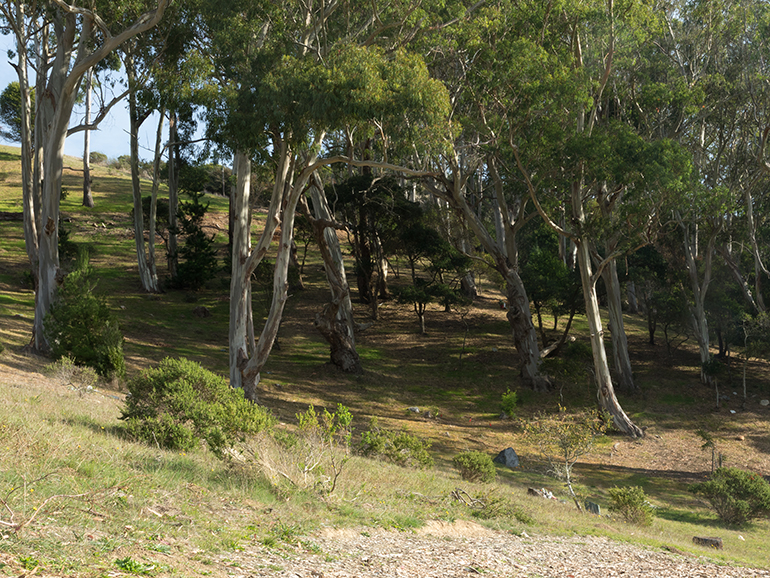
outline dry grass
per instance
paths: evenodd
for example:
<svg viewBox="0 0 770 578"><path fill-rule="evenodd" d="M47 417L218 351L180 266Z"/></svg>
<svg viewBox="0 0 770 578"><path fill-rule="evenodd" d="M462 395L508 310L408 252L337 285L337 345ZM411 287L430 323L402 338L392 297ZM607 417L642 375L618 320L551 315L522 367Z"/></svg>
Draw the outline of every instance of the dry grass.
<svg viewBox="0 0 770 578"><path fill-rule="evenodd" d="M642 393L620 395L623 407L649 434L641 442L610 435L575 467L584 496L606 506L608 487L627 484L642 485L661 514L650 528L640 529L612 519L580 516L572 505L526 497L526 486L547 486L559 494L562 488L539 472L535 454L517 421L565 402L574 412L591 405L595 395L584 373L577 371L550 393L537 395L520 387L515 353L499 295L490 284L465 317L433 308L427 312L428 336L419 336L416 317L409 307L384 302L379 321L357 338L365 372L360 376L341 375L327 364L328 351L311 321L328 297L319 260L311 254L306 269L306 291L295 291L287 304L278 344L261 379L261 400L283 423L280 428L294 432L295 414L311 405L333 409L340 402L353 412L357 437L373 415L388 429L405 429L432 442L436 468L419 472L356 457L347 463L333 496L312 488L279 489L265 478L253 460L220 463L204 451L183 455L130 443L117 435L121 384L90 391L76 384L49 379L40 372L48 361L20 353L30 337L34 294L22 284L26 266L20 222L0 222L0 340L6 348L0 359L0 496L7 503L0 520L6 522L0 552L1 570L19 575L35 559L48 575L100 576L123 571L115 561L130 559L161 576L175 573L225 575L224 560L236 561L243 547L258 548L289 534L306 534L327 526L369 526L409 530L430 521L477 520L492 528L518 533L597 534L689 551L693 534L720 534L730 546L720 559L767 567L764 542L768 526L764 521L740 532L717 527L715 517L686 491L686 485L710 472L711 458L694 432L702 428L712 433L728 463L770 475L770 436L766 428L768 413L757 401L769 397L770 369L765 361L751 361L748 405L732 400L719 412L713 411L713 392L698 385L694 348L686 345L669 359L663 346L648 346L643 318L627 316L632 360ZM216 279L194 296L179 291L150 296L139 293L133 257L128 180L101 168L95 176L95 210L78 207L76 174L68 175L71 196L63 203L75 241L93 247L92 262L103 274L99 286L122 321L129 372L135 372L169 355L193 358L214 371L227 372L227 278ZM524 467L514 472L500 470L498 483L492 486L463 483L451 467L451 457L470 448L494 454L508 446L516 448ZM13 149L0 147L0 211L20 211L18 179L14 177ZM500 397L510 387L523 401L515 420L499 420ZM475 509L451 496L458 486L485 506ZM211 226L221 222L226 202L215 198ZM202 304L213 316L198 320L191 311ZM369 309L356 303L357 317L366 321ZM574 330L579 339L585 323L577 319ZM8 525L28 522L18 533ZM222 258L225 235L219 237Z"/></svg>

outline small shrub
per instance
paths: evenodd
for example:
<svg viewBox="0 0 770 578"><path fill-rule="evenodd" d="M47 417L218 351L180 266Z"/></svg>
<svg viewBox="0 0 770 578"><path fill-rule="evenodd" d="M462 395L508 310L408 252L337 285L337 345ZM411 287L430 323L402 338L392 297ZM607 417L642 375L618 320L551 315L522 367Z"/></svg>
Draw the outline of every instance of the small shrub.
<svg viewBox="0 0 770 578"><path fill-rule="evenodd" d="M525 432L538 448L542 458L549 464L549 473L564 481L570 494L578 510L583 511L573 485L573 468L579 458L590 453L593 449L596 437L603 436L611 422L611 417L606 413L595 410L570 414L560 404L558 414L552 415L541 413L525 426Z"/></svg>
<svg viewBox="0 0 770 578"><path fill-rule="evenodd" d="M502 395L501 404L501 409L507 416L511 418L515 416L515 411L518 404L519 406L519 401L517 393L509 389Z"/></svg>
<svg viewBox="0 0 770 578"><path fill-rule="evenodd" d="M75 261L78 257L78 245L73 241L70 238L71 231L65 228L62 221L60 220L59 226L58 245L60 264L69 264Z"/></svg>
<svg viewBox="0 0 770 578"><path fill-rule="evenodd" d="M380 456L391 462L404 467L429 468L433 466L434 462L428 451L431 445L430 441L425 441L405 430L395 432L378 427L376 418L372 418L369 430L363 433L359 449L363 456Z"/></svg>
<svg viewBox="0 0 770 578"><path fill-rule="evenodd" d="M457 455L453 459L453 464L464 480L473 481L480 481L486 483L494 481L496 477L496 470L491 457L484 453L475 450L471 451L467 451Z"/></svg>
<svg viewBox="0 0 770 578"><path fill-rule="evenodd" d="M78 366L72 357L66 355L45 367L43 371L46 375L58 381L64 385L71 385L86 388L95 386L98 380L98 376L94 369L89 367Z"/></svg>
<svg viewBox="0 0 770 578"><path fill-rule="evenodd" d="M279 494L289 497L296 489L303 490L312 488L323 494L333 494L337 486L337 482L350 458L350 442L352 434L352 415L344 405L338 404L336 411L330 412L325 409L320 413L311 404L305 412L296 413L299 428L296 433L285 432L276 430L259 437L250 449L261 472Z"/></svg>
<svg viewBox="0 0 770 578"><path fill-rule="evenodd" d="M165 198L156 198L156 232L161 233L164 229L168 228L169 222L169 201ZM145 230L149 230L150 213L152 198L150 195L142 196L142 203L143 221ZM132 222L134 218L134 210L132 206L130 215Z"/></svg>
<svg viewBox="0 0 770 578"><path fill-rule="evenodd" d="M94 279L95 273L88 263L87 253L81 251L75 271L67 275L49 312L44 319L44 331L54 359L59 359L66 355L71 356L76 364L92 367L99 375L108 379L125 376L125 364L123 352L123 336L119 328L117 318L110 311L103 297L93 293L96 283Z"/></svg>
<svg viewBox="0 0 770 578"><path fill-rule="evenodd" d="M273 427L273 418L265 410L251 403L244 398L242 390L231 388L225 379L188 360L165 358L158 367L145 370L128 384L129 394L121 418L126 421L126 431L134 438L159 447L178 450L190 450L198 446L200 440L205 440L210 450L218 457L223 457L225 451L246 436Z"/></svg>
<svg viewBox="0 0 770 578"><path fill-rule="evenodd" d="M174 287L182 289L187 288L196 290L215 277L218 271L217 255L214 245L214 237L206 234L202 227L204 216L210 204L201 202L204 193L196 193L188 191L187 193L191 200L180 203L178 217L179 221L177 233L183 235L184 243L178 250L178 255L181 259L178 265L176 277L172 281Z"/></svg>
<svg viewBox="0 0 770 578"><path fill-rule="evenodd" d="M609 510L620 514L627 522L642 526L647 526L651 524L655 515L654 508L648 501L643 489L637 485L630 487L614 487L609 489L609 494L611 502Z"/></svg>
<svg viewBox="0 0 770 578"><path fill-rule="evenodd" d="M707 499L721 520L727 525L741 526L752 520L770 516L770 484L757 474L730 467L717 468L708 481L691 485L690 491L703 496Z"/></svg>
<svg viewBox="0 0 770 578"><path fill-rule="evenodd" d="M89 153L89 160L90 164L95 165L97 164L102 165L107 165L108 158L106 154L99 152L94 151Z"/></svg>

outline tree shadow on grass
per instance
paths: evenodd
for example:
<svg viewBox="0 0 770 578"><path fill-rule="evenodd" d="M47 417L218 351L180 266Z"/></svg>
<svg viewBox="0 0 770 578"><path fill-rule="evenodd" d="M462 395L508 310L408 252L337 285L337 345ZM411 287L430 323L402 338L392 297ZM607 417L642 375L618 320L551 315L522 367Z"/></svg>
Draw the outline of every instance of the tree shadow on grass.
<svg viewBox="0 0 770 578"><path fill-rule="evenodd" d="M655 513L656 517L670 521L689 524L717 530L724 529L724 525L720 523L718 519L711 517L705 517L702 513L672 508L660 508Z"/></svg>

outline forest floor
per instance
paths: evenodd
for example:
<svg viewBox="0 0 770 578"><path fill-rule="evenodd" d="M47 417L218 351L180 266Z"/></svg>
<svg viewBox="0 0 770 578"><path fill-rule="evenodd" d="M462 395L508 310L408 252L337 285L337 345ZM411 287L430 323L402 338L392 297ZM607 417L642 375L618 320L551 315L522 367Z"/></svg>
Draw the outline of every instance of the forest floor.
<svg viewBox="0 0 770 578"><path fill-rule="evenodd" d="M561 405L576 413L595 406L584 319L576 318L572 332L582 347L543 364L557 385L550 392L536 393L519 384L516 353L495 281L482 277L481 295L470 308L446 312L434 305L426 313L427 335L420 335L412 307L384 300L375 323L356 337L364 371L358 376L342 375L328 365L328 348L313 326L313 318L329 297L321 264L311 250L304 270L305 290L291 290L277 344L259 383L260 402L275 414L281 431L295 432L298 414L311 404L332 410L342 403L353 413L356 441L374 416L383 428L407 431L430 442L436 467L418 473L357 457L350 461L336 497L320 497L308 489L286 496L244 468L218 462L206 451L184 456L127 442L115 434L125 392L125 383L100 384L93 393L44 373L51 361L23 353L31 335L34 295L24 283L26 267L20 222L2 220L0 240L0 339L5 348L0 358L0 522L31 520L23 533L0 532L0 575L74 576L165 575L346 577L351 576L464 576L481 572L494 576L767 576L765 570L740 570L733 566L769 568L766 520L742 529L723 528L702 501L688 492L688 484L706 479L716 459L770 477L770 409L760 402L770 398L770 362L750 359L744 400L740 351L733 353L728 374L719 381L720 407L716 407L716 391L699 384L696 348L688 341L669 352L659 332L656 345L650 345L643 315L625 315L637 392L617 392L625 411L647 434L636 441L611 431L576 466L578 495L602 505L603 517L579 515L560 482L544 474L542 461L522 426ZM72 239L91 248L91 262L101 276L98 287L121 322L129 377L167 357L187 357L220 374L227 375L228 279L224 273L197 292L173 291L147 296L138 287L130 218L130 190L126 176L101 168L94 174L96 209L84 210L73 193L61 205ZM498 468L498 481L490 486L464 483L451 465L453 455L472 448L492 455L513 446L522 462L514 472ZM659 512L652 527L640 528L606 515L609 487L641 485ZM47 504L42 480L20 499L17 487L54 472L99 497L113 479L123 493L80 507ZM0 156L0 211L20 212L11 152ZM493 504L506 502L508 510L484 518L451 496L460 489ZM206 230L216 233L223 259L227 200L213 197ZM510 388L521 401L513 419L500 419L501 396ZM692 544L693 535L723 537L725 551L709 551ZM255 322L264 315L268 292L255 285ZM560 500L527 498L527 487L548 487ZM369 307L354 302L357 320L370 323ZM704 449L700 431L712 436L716 450ZM66 186L77 191L77 174L65 177ZM72 493L69 489L51 487L52 495Z"/></svg>

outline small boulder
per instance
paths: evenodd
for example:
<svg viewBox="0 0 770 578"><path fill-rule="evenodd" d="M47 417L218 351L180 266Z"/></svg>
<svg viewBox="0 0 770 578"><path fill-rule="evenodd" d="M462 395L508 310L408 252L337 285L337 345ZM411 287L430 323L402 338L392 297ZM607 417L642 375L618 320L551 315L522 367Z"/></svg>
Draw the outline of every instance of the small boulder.
<svg viewBox="0 0 770 578"><path fill-rule="evenodd" d="M513 448L509 447L499 453L492 461L496 463L502 464L512 469L516 468L520 466L519 458Z"/></svg>
<svg viewBox="0 0 770 578"><path fill-rule="evenodd" d="M193 310L193 314L195 317L202 318L207 318L211 316L210 312L206 307L202 306L198 306Z"/></svg>

